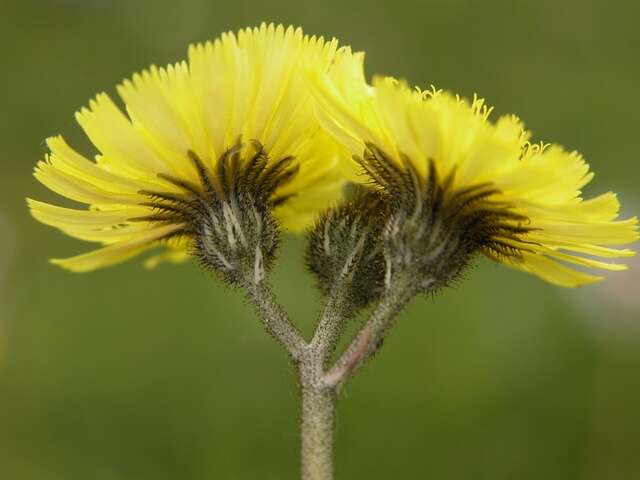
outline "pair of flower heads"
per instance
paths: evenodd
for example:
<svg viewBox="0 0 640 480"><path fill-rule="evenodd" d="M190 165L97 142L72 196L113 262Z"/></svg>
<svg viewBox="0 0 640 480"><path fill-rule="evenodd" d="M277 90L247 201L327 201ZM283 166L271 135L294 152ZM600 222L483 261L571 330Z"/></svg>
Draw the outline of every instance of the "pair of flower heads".
<svg viewBox="0 0 640 480"><path fill-rule="evenodd" d="M424 91L392 78L375 78L369 85L363 72L364 54L319 37L305 35L299 28L263 24L189 47L188 60L163 68L152 67L117 86L127 113L103 92L76 114L77 121L99 152L92 161L57 136L46 140L50 153L35 168L36 179L53 191L86 207L68 208L28 199L33 217L74 237L102 245L95 251L51 262L73 271L84 272L116 264L158 246L164 250L146 261L148 266L195 256L231 283L260 282L274 259L280 231L308 232L307 262L326 290L341 276L350 275L355 301L366 303L375 292L402 276L420 291L429 291L452 280L478 251L499 262L531 273L554 284L571 287L601 280L597 270L622 270L627 267L610 259L632 256L634 252L619 246L638 240L637 218L618 220L619 203L614 192L583 200L580 190L594 177L581 155L554 144L530 143L530 134L516 116L506 115L493 121L483 99L468 100L434 88Z"/></svg>

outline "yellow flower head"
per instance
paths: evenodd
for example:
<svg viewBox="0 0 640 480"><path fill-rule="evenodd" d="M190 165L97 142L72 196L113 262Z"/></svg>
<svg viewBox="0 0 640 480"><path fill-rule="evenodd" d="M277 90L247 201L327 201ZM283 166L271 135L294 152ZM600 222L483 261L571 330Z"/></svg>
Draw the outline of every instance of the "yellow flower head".
<svg viewBox="0 0 640 480"><path fill-rule="evenodd" d="M300 28L265 25L222 35L218 40L189 47L189 60L160 69L154 66L119 85L118 92L126 107L126 116L107 94L101 93L75 116L99 152L93 162L71 148L60 136L47 139L50 154L36 166L35 177L54 192L90 207L82 209L65 208L28 199L33 217L79 239L101 243L104 247L75 257L52 262L73 271L88 271L120 262L161 243L170 248L148 262L151 266L163 259L183 260L193 240L193 216L207 209L207 197L234 197L241 183L257 189L253 193L264 201L284 228L299 231L311 222L318 210L340 197L344 181L335 167L340 153L336 144L318 127L305 75L316 70L333 77L332 64L353 62L355 68L338 70L335 75L351 74L362 62L360 56L332 41L304 35ZM231 229L223 234L243 241L234 218L221 210L222 220ZM215 218L209 227L219 233Z"/></svg>
<svg viewBox="0 0 640 480"><path fill-rule="evenodd" d="M619 203L614 193L608 193L586 200L581 197L581 190L594 176L579 153L566 151L559 145L529 144L530 135L515 116L502 116L494 123L489 120L490 110L480 98L469 102L449 93L434 90L422 92L390 78L377 78L370 87L363 80L338 84L321 72L315 72L312 76L321 124L337 140L350 150L356 161L346 163L347 174L357 183L373 184L390 194L392 203L404 196L408 203L416 202L416 190L430 198L430 206L443 212L429 227L436 230L448 222L457 224L462 232L456 241L466 243L494 259L534 274L554 284L571 287L598 281L603 277L572 268L571 264L591 269L622 270L627 266L598 259L633 256L633 250L609 248L638 240L637 218L618 220ZM423 214L416 212L406 217L408 223Z"/></svg>

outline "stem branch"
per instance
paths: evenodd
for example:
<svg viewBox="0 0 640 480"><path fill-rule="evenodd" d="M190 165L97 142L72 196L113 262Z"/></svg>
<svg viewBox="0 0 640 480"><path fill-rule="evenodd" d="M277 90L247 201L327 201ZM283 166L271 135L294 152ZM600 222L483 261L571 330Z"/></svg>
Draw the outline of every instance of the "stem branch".
<svg viewBox="0 0 640 480"><path fill-rule="evenodd" d="M270 288L265 281L254 282L253 280L245 283L245 288L249 298L256 308L267 332L283 345L290 356L294 361L298 361L303 351L308 346L300 333L290 321L287 315L276 301Z"/></svg>
<svg viewBox="0 0 640 480"><path fill-rule="evenodd" d="M272 291L263 279L253 276L244 283L248 297L255 306L267 331L283 345L297 366L299 379L301 402L301 470L302 480L333 480L333 441L335 422L335 406L338 388L378 349L387 330L396 316L415 294L410 281L396 281L387 290L364 326L330 371L325 370L349 315L341 285L336 285L326 304L311 341L308 345L304 339L275 300Z"/></svg>
<svg viewBox="0 0 640 480"><path fill-rule="evenodd" d="M414 290L408 283L396 282L387 290L366 323L332 368L324 375L322 381L328 387L337 389L378 350L388 329L397 315L407 304L415 294Z"/></svg>
<svg viewBox="0 0 640 480"><path fill-rule="evenodd" d="M346 301L344 292L337 286L331 293L328 298L319 321L314 332L309 348L319 356L317 360L324 368L334 352L350 313L346 307Z"/></svg>

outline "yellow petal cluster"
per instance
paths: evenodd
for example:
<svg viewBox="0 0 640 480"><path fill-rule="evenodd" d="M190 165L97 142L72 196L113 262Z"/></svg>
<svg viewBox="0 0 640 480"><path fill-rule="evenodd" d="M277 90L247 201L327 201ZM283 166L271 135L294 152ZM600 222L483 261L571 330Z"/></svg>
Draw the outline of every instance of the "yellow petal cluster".
<svg viewBox="0 0 640 480"><path fill-rule="evenodd" d="M376 145L400 165L408 159L422 175L427 175L428 162L433 161L440 175L445 176L454 171L452 192L488 182L501 192L491 200L507 205L515 212L528 218L530 231L516 240L499 238L521 252L516 258L495 258L558 285L569 287L595 282L603 278L589 270L623 270L627 266L608 259L635 255L633 251L614 247L630 243L638 239L638 222L636 218L618 220L620 205L614 193L609 192L590 199L582 199L581 189L594 177L580 153L566 151L560 145L530 144L530 134L514 115L503 116L492 122L489 118L491 112L482 99L475 98L470 102L449 93L435 90L421 91L391 78L376 78L371 86L355 75L348 81L339 84L322 72L313 72L311 77L318 106L318 116L325 130L355 156L361 157L367 143ZM345 164L345 174L355 182L369 184L372 180L361 172L354 161Z"/></svg>
<svg viewBox="0 0 640 480"><path fill-rule="evenodd" d="M364 80L363 55L320 37L310 37L297 28L263 24L259 27L228 33L213 41L189 47L188 60L162 68L153 66L123 82L117 89L125 111L106 93L99 94L75 115L78 122L99 153L92 160L74 149L60 136L47 139L50 152L35 168L35 177L53 192L85 206L73 209L28 199L33 217L78 239L102 244L97 250L52 262L73 271L88 271L121 262L160 244L166 251L147 260L148 267L163 261L180 261L188 257L189 239L179 235L184 224L138 220L154 213L147 192L179 193L179 182L198 183L198 168L189 158L195 156L213 176L220 157L239 142L247 154L259 143L272 161L293 156L300 172L274 194L285 199L273 212L285 229L299 231L311 224L319 211L340 199L346 181L369 185L371 181L348 155L362 156L367 145L373 144L401 166L408 160L425 177L431 161L441 176L452 174L451 192L489 183L499 191L492 199L528 219L527 234L497 240L512 246L520 255L495 259L556 284L569 287L590 283L603 278L590 270L621 270L627 267L610 259L634 255L633 251L618 247L638 240L638 219L619 220L619 202L612 192L584 200L581 190L594 177L581 155L554 144L530 143L531 135L516 116L508 115L490 121L491 111L479 97L469 101L444 91L414 89L392 78L376 78L371 86Z"/></svg>
<svg viewBox="0 0 640 480"><path fill-rule="evenodd" d="M299 165L299 174L275 194L291 198L274 212L284 228L298 231L310 224L318 211L340 198L345 180L336 167L341 153L335 142L319 128L306 78L307 73L316 71L334 77L332 64L354 64L349 68L336 69L335 75L351 74L362 66L362 58L345 47L339 48L337 41L304 35L300 28L265 25L225 34L212 42L190 46L187 60L164 68L152 67L123 82L117 89L126 113L106 93L101 93L76 115L76 119L99 153L92 160L74 150L62 137L48 138L49 153L36 167L35 176L41 183L62 196L87 206L83 208L68 208L28 199L29 206L35 218L76 238L102 244L99 249L73 257L52 262L73 271L87 271L121 262L161 243L168 247L167 252L149 260L151 267L161 260L179 261L187 257L188 242L182 240L164 241L181 230L182 226L131 220L150 214L150 207L140 205L149 199L140 191L176 192L176 184L162 179L163 175L195 183L199 178L187 152L194 152L212 173L220 156L240 139L248 146L259 141L272 161L292 155Z"/></svg>

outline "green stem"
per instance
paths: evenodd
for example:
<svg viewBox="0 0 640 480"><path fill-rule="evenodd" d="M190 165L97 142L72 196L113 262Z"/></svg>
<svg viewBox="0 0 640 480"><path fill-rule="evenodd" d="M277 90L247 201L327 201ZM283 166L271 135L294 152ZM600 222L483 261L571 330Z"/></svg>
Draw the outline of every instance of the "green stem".
<svg viewBox="0 0 640 480"><path fill-rule="evenodd" d="M318 361L324 368L335 350L340 337L349 318L352 314L346 304L345 292L337 286L330 295L326 303L319 321L314 332L309 348L319 356Z"/></svg>
<svg viewBox="0 0 640 480"><path fill-rule="evenodd" d="M290 321L287 315L276 301L271 290L264 280L256 283L248 281L244 284L249 298L256 308L267 332L281 343L295 363L307 346L306 342L300 333L293 325Z"/></svg>
<svg viewBox="0 0 640 480"><path fill-rule="evenodd" d="M316 356L311 356L309 360L303 359L300 365L299 374L301 401L301 480L333 480L333 451L336 395L334 389L322 386L318 380L321 373Z"/></svg>
<svg viewBox="0 0 640 480"><path fill-rule="evenodd" d="M395 281L385 293L366 323L332 368L323 377L323 382L327 387L339 389L357 369L361 367L380 347L386 333L399 313L415 295L415 290L412 286L410 281Z"/></svg>
<svg viewBox="0 0 640 480"><path fill-rule="evenodd" d="M328 300L311 342L307 343L275 300L269 287L261 278L257 281L245 281L248 296L257 309L267 331L283 345L297 366L301 401L300 425L301 437L301 480L333 480L333 452L336 396L338 390L365 361L378 349L385 334L394 319L416 293L410 281L396 281L387 290L369 319L351 344L332 369L326 372L327 363L334 350L349 313L345 305L344 293L338 284Z"/></svg>
<svg viewBox="0 0 640 480"><path fill-rule="evenodd" d="M301 403L301 476L303 480L333 480L333 439L336 395L335 389L324 386L321 381L326 361L335 345L344 320L338 294L329 300L314 335L314 340L308 344L289 320L286 314L275 300L272 291L264 281L254 282L247 280L244 284L249 298L255 306L268 333L283 345L298 368Z"/></svg>

